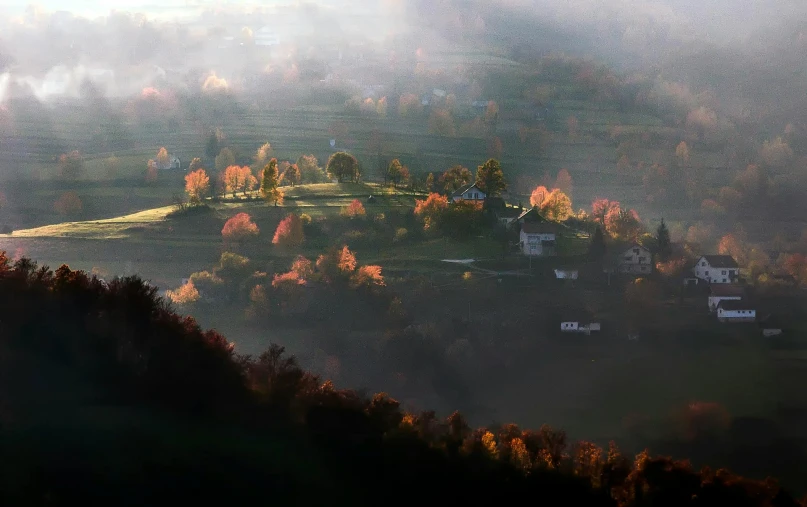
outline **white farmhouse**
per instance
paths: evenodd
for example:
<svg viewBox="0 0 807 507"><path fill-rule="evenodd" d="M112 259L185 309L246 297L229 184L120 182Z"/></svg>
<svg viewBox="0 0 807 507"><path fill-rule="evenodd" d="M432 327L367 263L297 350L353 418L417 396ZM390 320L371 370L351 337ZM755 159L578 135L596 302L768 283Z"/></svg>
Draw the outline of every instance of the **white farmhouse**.
<svg viewBox="0 0 807 507"><path fill-rule="evenodd" d="M755 322L756 318L756 311L747 301L722 301L717 308L717 317L720 322Z"/></svg>
<svg viewBox="0 0 807 507"><path fill-rule="evenodd" d="M713 284L727 284L736 283L739 278L739 267L735 260L730 256L726 255L706 255L699 258L693 269L695 277L708 283Z"/></svg>
<svg viewBox="0 0 807 507"><path fill-rule="evenodd" d="M485 201L486 195L476 184L470 184L462 187L452 194L452 202L465 201L477 202L481 203Z"/></svg>
<svg viewBox="0 0 807 507"><path fill-rule="evenodd" d="M580 272L576 269L568 268L558 268L554 270L556 279L577 280Z"/></svg>
<svg viewBox="0 0 807 507"><path fill-rule="evenodd" d="M557 227L551 223L544 223L528 222L521 225L520 240L520 244L523 254L529 256L547 256L554 255L555 251L557 234Z"/></svg>
<svg viewBox="0 0 807 507"><path fill-rule="evenodd" d="M745 292L743 288L736 285L722 284L710 285L710 293L708 299L708 305L710 312L715 312L722 301L741 301L745 296Z"/></svg>

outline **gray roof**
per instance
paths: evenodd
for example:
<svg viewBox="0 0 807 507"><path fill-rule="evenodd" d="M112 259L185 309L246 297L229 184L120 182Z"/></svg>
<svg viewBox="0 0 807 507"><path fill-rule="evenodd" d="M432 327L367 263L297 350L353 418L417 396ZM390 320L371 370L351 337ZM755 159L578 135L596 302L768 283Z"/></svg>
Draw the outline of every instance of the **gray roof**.
<svg viewBox="0 0 807 507"><path fill-rule="evenodd" d="M718 308L725 310L723 311L746 310L754 310L754 305L750 304L746 301L726 300L722 300L718 306Z"/></svg>
<svg viewBox="0 0 807 507"><path fill-rule="evenodd" d="M738 268L738 264L731 256L727 255L705 255L701 258L705 258L711 267L718 268Z"/></svg>

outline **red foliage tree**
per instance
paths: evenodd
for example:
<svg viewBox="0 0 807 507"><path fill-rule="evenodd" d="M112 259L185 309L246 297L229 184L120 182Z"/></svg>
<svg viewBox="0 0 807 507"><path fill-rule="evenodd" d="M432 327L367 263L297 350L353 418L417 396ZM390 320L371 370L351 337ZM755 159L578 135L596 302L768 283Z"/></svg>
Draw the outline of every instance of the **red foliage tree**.
<svg viewBox="0 0 807 507"><path fill-rule="evenodd" d="M258 236L259 232L259 228L251 219L250 215L246 213L239 213L226 222L222 230L222 235L225 240L240 242Z"/></svg>
<svg viewBox="0 0 807 507"><path fill-rule="evenodd" d="M604 226L605 224L606 217L613 208L619 209L621 204L617 201L612 201L602 198L598 198L593 201L591 207L591 218Z"/></svg>
<svg viewBox="0 0 807 507"><path fill-rule="evenodd" d="M344 207L341 211L341 215L345 216L349 218L358 218L366 216L366 211L362 203L357 199L351 202L348 206Z"/></svg>
<svg viewBox="0 0 807 507"><path fill-rule="evenodd" d="M303 224L301 219L294 213L290 214L280 222L275 232L272 243L281 247L298 247L303 244L305 238L304 235Z"/></svg>
<svg viewBox="0 0 807 507"><path fill-rule="evenodd" d="M385 285L384 279L381 273L381 266L373 265L359 267L351 277L351 286L354 288L367 287L365 288L380 287Z"/></svg>

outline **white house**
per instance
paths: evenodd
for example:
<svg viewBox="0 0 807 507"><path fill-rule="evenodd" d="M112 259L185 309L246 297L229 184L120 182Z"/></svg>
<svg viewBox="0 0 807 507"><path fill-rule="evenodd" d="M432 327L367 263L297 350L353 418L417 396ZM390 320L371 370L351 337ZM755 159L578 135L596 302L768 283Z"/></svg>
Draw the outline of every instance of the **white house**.
<svg viewBox="0 0 807 507"><path fill-rule="evenodd" d="M157 162L157 168L160 170L177 170L181 168L181 162L179 158L174 155L169 155L168 161L164 163Z"/></svg>
<svg viewBox="0 0 807 507"><path fill-rule="evenodd" d="M520 244L523 254L529 256L549 256L555 254L556 238L556 226L551 223L544 223L528 222L521 225L520 240Z"/></svg>
<svg viewBox="0 0 807 507"><path fill-rule="evenodd" d="M727 284L736 283L739 278L739 267L735 260L730 256L726 255L706 255L701 257L693 268L694 276L711 284Z"/></svg>
<svg viewBox="0 0 807 507"><path fill-rule="evenodd" d="M756 311L747 301L723 301L718 305L717 312L717 317L720 322L755 322L756 318Z"/></svg>
<svg viewBox="0 0 807 507"><path fill-rule="evenodd" d="M572 321L568 321L564 322L561 322L561 332L566 333L579 333L589 335L593 332L597 332L601 331L601 324L597 323L581 324L580 322Z"/></svg>
<svg viewBox="0 0 807 507"><path fill-rule="evenodd" d="M486 194L478 188L477 184L470 184L462 187L452 194L452 202L465 201L469 201L483 203L486 197Z"/></svg>
<svg viewBox="0 0 807 507"><path fill-rule="evenodd" d="M566 268L558 268L554 270L556 279L577 280L580 272L576 269Z"/></svg>
<svg viewBox="0 0 807 507"><path fill-rule="evenodd" d="M719 285L710 285L710 293L708 297L708 305L710 312L715 312L722 301L741 301L745 295L744 289L740 286L719 284Z"/></svg>
<svg viewBox="0 0 807 507"><path fill-rule="evenodd" d="M635 245L624 251L617 259L617 269L619 273L639 275L644 274L649 274L653 272L652 256L651 252L646 248L639 245Z"/></svg>

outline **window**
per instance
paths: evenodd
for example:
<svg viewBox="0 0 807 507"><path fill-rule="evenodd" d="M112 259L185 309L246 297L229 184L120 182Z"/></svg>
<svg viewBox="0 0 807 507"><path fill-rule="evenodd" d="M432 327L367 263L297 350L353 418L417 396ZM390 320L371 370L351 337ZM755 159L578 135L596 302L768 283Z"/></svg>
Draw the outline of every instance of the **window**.
<svg viewBox="0 0 807 507"><path fill-rule="evenodd" d="M705 267L707 265L706 261L703 261L701 264L701 266Z"/></svg>
<svg viewBox="0 0 807 507"><path fill-rule="evenodd" d="M726 276L727 272L726 270L723 270L721 274L724 276Z"/></svg>
<svg viewBox="0 0 807 507"><path fill-rule="evenodd" d="M727 283L727 279L725 278L723 278L722 282L725 283Z"/></svg>
<svg viewBox="0 0 807 507"><path fill-rule="evenodd" d="M638 248L634 248L636 249L633 249L633 251L635 255L639 255L640 252Z"/></svg>

